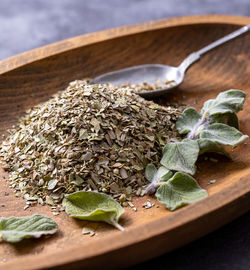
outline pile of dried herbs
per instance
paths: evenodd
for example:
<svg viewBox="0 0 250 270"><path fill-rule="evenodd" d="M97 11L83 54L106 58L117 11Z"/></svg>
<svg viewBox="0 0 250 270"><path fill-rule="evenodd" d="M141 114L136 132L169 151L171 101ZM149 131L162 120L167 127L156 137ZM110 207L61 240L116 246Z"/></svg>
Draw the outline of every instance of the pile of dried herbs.
<svg viewBox="0 0 250 270"><path fill-rule="evenodd" d="M86 191L99 191L107 194L126 205L125 201L135 195L143 195L144 187L147 183L144 174L144 169L148 163L158 164L162 148L168 142L175 141L178 135L174 125L180 113L178 108L160 106L151 101L147 101L132 92L129 87L118 88L108 85L88 85L86 81L79 80L70 83L67 89L58 93L45 103L32 107L20 121L15 129L9 131L10 135L1 145L0 154L5 169L10 172L10 186L15 189L16 196L23 196L29 205L34 203L47 204L54 206L60 204L65 195L81 190Z"/></svg>

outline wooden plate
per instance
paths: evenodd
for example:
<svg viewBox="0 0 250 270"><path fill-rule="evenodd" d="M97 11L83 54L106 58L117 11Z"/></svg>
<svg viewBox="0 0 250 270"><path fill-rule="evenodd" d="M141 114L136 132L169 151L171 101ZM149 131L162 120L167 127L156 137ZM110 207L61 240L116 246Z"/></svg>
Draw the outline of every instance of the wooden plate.
<svg viewBox="0 0 250 270"><path fill-rule="evenodd" d="M6 243L0 244L0 269L87 269L104 268L115 269L132 265L159 255L179 247L216 229L249 210L250 194L250 140L232 151L232 161L222 158L216 163L200 161L196 177L202 187L207 189L209 196L205 199L174 212L167 211L163 206L143 210L142 205L148 197L133 200L139 211L135 212L128 208L121 222L127 230L123 233L109 226L93 223L89 224L96 229L97 235L91 237L81 234L81 227L88 222L74 221L64 213L54 217L48 207L37 206L24 210L25 201L14 196L13 190L9 188L5 179L7 175L2 171L0 177L0 202L1 216L20 216L41 213L49 215L58 222L60 230L56 236L35 240L26 240L14 246ZM54 93L67 86L68 82L76 79L95 76L108 71L139 64L154 63L177 65L190 53L242 26L250 23L250 18L211 15L169 19L114 29L82 36L49 45L5 60L0 63L0 131L4 132L17 122L17 118L33 105L46 100ZM240 126L243 133L250 134L250 87L249 83L250 67L249 51L250 35L246 34L205 55L201 60L191 67L183 84L172 94L159 101L163 104L167 101L180 101L200 109L203 102L209 98L214 98L220 92L231 88L242 89L248 93L248 98L243 112L239 112ZM216 179L216 183L212 185L208 184L210 179Z"/></svg>

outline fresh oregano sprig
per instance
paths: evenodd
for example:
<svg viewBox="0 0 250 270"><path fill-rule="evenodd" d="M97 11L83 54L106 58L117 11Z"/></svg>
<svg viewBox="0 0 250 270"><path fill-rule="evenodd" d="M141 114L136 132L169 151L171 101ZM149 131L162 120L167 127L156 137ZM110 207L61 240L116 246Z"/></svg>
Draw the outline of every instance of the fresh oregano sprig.
<svg viewBox="0 0 250 270"><path fill-rule="evenodd" d="M221 93L215 99L211 99L205 102L203 108L199 114L195 108L189 108L185 109L179 118L176 123L176 127L179 133L187 136L181 141L168 143L163 149L163 156L160 162L162 166L157 170L154 165L149 164L146 169L146 177L151 183L147 188L147 192L151 194L157 190L156 195L159 201L165 205L168 209L173 210L196 201L207 196L207 192L199 186L195 179L190 176L195 174L196 170L195 164L199 155L208 152L215 152L223 155L230 156L222 146L230 146L234 147L243 142L248 136L243 134L238 130L239 126L238 119L236 113L243 109L243 105L246 97L244 91L232 89Z"/></svg>

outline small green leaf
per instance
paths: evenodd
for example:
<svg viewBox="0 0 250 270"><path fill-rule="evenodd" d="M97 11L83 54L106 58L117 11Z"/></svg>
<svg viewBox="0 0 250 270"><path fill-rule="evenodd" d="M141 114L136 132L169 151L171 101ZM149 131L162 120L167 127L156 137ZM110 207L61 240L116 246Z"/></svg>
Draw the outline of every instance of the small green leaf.
<svg viewBox="0 0 250 270"><path fill-rule="evenodd" d="M154 177L157 172L157 169L154 164L148 164L146 167L145 172L145 176L146 178L149 182L153 182L152 181Z"/></svg>
<svg viewBox="0 0 250 270"><path fill-rule="evenodd" d="M203 107L201 111L201 114L207 116L205 115L209 115L211 116L217 114L232 113L236 113L241 110L243 109L243 105L246 97L246 95L243 91L231 89L231 90L226 91L219 94L216 98L217 99L211 99L205 102Z"/></svg>
<svg viewBox="0 0 250 270"><path fill-rule="evenodd" d="M125 230L122 226L117 223L120 217L124 212L124 210L119 203L106 194L93 192L88 192L80 191L65 196L65 198L63 201L63 205L65 208L66 213L72 217L84 220L97 221L101 221L105 222L114 226L120 230Z"/></svg>
<svg viewBox="0 0 250 270"><path fill-rule="evenodd" d="M176 127L179 133L182 134L186 134L190 132L195 126L199 120L200 120L201 116L194 108L190 107L191 108L186 108L183 112L179 117L176 123Z"/></svg>
<svg viewBox="0 0 250 270"><path fill-rule="evenodd" d="M200 138L204 138L209 139L215 142L219 143L223 145L235 146L243 142L249 136L243 134L235 128L231 127L227 125L218 123L215 123L209 126L200 133Z"/></svg>
<svg viewBox="0 0 250 270"><path fill-rule="evenodd" d="M196 170L195 163L198 157L199 151L199 147L197 141L186 139L182 140L184 141L172 143L168 143L163 149L163 156L161 160L161 164L167 168L167 169L177 171L188 173L193 175L194 174Z"/></svg>
<svg viewBox="0 0 250 270"><path fill-rule="evenodd" d="M167 169L166 167L162 166L158 169L158 170L154 167L156 171L155 172L152 179L151 180L151 184L147 186L146 190L148 194L154 194L156 190L156 189L159 185L159 183L163 181L167 181L169 179L173 176L173 172Z"/></svg>
<svg viewBox="0 0 250 270"><path fill-rule="evenodd" d="M211 153L216 153L230 157L228 153L226 151L220 144L209 139L201 138L202 139L198 139L197 141L199 145L200 150L199 155L210 152Z"/></svg>
<svg viewBox="0 0 250 270"><path fill-rule="evenodd" d="M20 241L25 238L38 238L44 235L54 234L57 231L58 227L55 221L48 217L40 214L35 215L26 217L18 217L0 218L0 238L1 238L8 242L15 243Z"/></svg>
<svg viewBox="0 0 250 270"><path fill-rule="evenodd" d="M237 113L226 113L224 114L219 114L212 116L212 119L211 123L222 123L233 127L237 129L239 129L239 125L238 118L236 114Z"/></svg>
<svg viewBox="0 0 250 270"><path fill-rule="evenodd" d="M157 169L154 164L148 164L145 171L145 175L148 181L149 180L151 182L157 182L167 180L172 177L173 173L169 170L166 167L162 166L157 170Z"/></svg>
<svg viewBox="0 0 250 270"><path fill-rule="evenodd" d="M159 202L165 205L168 209L172 211L176 209L192 203L197 201L207 196L207 192L199 186L195 179L188 175L184 173L177 172L174 176L165 183L164 183L157 189L156 196Z"/></svg>
<svg viewBox="0 0 250 270"><path fill-rule="evenodd" d="M161 166L157 171L155 176L153 180L153 181L156 180L157 182L166 181L172 177L173 176L173 172L168 169L164 166Z"/></svg>

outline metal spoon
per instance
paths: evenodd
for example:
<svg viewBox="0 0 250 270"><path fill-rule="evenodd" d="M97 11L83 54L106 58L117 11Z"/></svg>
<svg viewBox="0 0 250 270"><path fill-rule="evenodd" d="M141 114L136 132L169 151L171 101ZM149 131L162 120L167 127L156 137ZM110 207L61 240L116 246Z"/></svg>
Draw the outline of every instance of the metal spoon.
<svg viewBox="0 0 250 270"><path fill-rule="evenodd" d="M152 84L157 80L164 81L173 81L174 85L163 89L141 92L137 94L143 97L152 98L163 94L172 89L177 87L183 82L186 70L188 69L190 65L199 60L201 56L216 47L224 43L237 37L250 30L250 25L241 28L223 37L201 49L188 55L184 60L178 67L174 67L165 65L157 64L149 64L130 67L107 73L106 73L95 78L90 81L91 84L100 83L111 83L115 85L120 85L126 83L135 84L145 82Z"/></svg>

